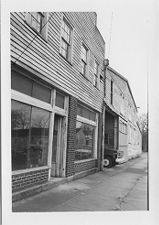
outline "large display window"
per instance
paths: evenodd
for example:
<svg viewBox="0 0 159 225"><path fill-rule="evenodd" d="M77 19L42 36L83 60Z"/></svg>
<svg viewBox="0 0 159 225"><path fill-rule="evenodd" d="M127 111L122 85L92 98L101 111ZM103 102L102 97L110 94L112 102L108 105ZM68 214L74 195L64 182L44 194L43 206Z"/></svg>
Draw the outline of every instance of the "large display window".
<svg viewBox="0 0 159 225"><path fill-rule="evenodd" d="M97 116L95 112L79 104L77 110L76 132L76 140L75 159L76 161L89 159L96 158L97 142Z"/></svg>
<svg viewBox="0 0 159 225"><path fill-rule="evenodd" d="M47 111L36 107L21 103L17 101L12 100L11 109L11 119L12 151L12 170L19 170L23 169L36 167L48 165L47 164L48 148L49 130L50 113Z"/></svg>

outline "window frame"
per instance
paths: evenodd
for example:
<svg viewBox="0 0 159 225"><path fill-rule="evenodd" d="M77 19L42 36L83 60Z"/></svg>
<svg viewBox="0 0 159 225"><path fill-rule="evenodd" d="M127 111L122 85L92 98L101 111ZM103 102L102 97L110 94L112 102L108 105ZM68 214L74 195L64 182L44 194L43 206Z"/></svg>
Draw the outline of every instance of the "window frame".
<svg viewBox="0 0 159 225"><path fill-rule="evenodd" d="M60 43L60 52L59 52L62 57L68 62L72 64L72 56L73 40L73 27L66 17L63 14L61 22L61 28ZM65 25L70 29L69 40L70 38L69 42L66 40L65 39L63 36L63 24L67 24ZM62 43L64 43L67 45L67 49L68 47L66 58L62 53Z"/></svg>
<svg viewBox="0 0 159 225"><path fill-rule="evenodd" d="M98 76L99 72L99 64L96 59L95 61L94 59L94 66L93 79L93 84L97 89L98 85L98 78L99 74Z"/></svg>
<svg viewBox="0 0 159 225"><path fill-rule="evenodd" d="M94 143L93 156L92 158L79 160L75 160L75 163L79 163L87 161L91 161L92 160L97 159L97 146L98 148L97 144L98 130L98 113L90 109L90 111L92 111L96 113L96 117L95 121L90 120L81 116L77 115L76 121L80 121L79 122L87 124L92 126L95 127L95 136ZM89 109L90 108L83 106L85 105L81 105L84 107Z"/></svg>
<svg viewBox="0 0 159 225"><path fill-rule="evenodd" d="M87 78L88 70L88 63L89 53L89 49L85 43L83 41L81 44L81 52L80 61L81 67L80 72L83 76ZM86 50L86 60L85 62L83 58L82 55L83 57L83 53L82 49ZM83 66L82 68L82 62L83 63L85 67L85 71L83 74L82 70Z"/></svg>
<svg viewBox="0 0 159 225"><path fill-rule="evenodd" d="M49 169L49 173L48 180L50 179L51 175L51 167L52 149L53 136L54 118L55 114L62 115L65 119L66 126L67 128L68 120L68 114L69 100L69 96L66 95L62 92L58 90L57 91L58 92L64 95L65 99L64 100L64 109L55 106L56 95L56 89L52 87L53 88L48 87L45 83L44 85L35 78L31 78L29 75L25 74L27 72L22 72L17 69L12 68L12 70L21 74L21 76L25 76L46 87L50 89L51 89L51 98L50 103L45 102L28 95L18 91L11 89L11 100L13 100L32 106L48 111L50 114L49 129L48 146L47 165L38 167L29 168L17 170L12 171L12 174L15 175L32 171L40 170L48 168ZM63 176L65 176L66 170L66 149L67 147L65 143L63 154ZM64 142L67 143L67 129L65 129L64 136Z"/></svg>
<svg viewBox="0 0 159 225"><path fill-rule="evenodd" d="M110 87L111 85L110 90L110 102L112 106L113 104L113 93L114 95L113 90L114 86L114 82L111 78L111 83Z"/></svg>
<svg viewBox="0 0 159 225"><path fill-rule="evenodd" d="M31 22L31 13L33 13L33 12L27 12L26 12L25 17L25 21L28 26L41 37L46 41L47 41L47 36L48 22L47 24L48 18L48 13L46 12L34 12L34 13L37 13L41 15L42 17L41 24L41 28L39 32L36 28L34 28Z"/></svg>

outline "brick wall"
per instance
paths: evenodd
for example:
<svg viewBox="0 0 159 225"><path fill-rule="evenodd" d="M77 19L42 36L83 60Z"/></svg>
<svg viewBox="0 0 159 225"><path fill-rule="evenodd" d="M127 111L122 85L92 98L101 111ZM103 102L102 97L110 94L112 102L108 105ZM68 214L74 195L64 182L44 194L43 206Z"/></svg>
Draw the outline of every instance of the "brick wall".
<svg viewBox="0 0 159 225"><path fill-rule="evenodd" d="M67 148L66 165L66 177L71 176L75 174L75 169L74 165L75 157L75 150L76 130L76 126L77 108L77 99L71 96L70 95L69 102L69 108L68 123L67 140Z"/></svg>
<svg viewBox="0 0 159 225"><path fill-rule="evenodd" d="M75 173L76 173L88 170L89 169L91 169L97 167L97 160L95 159L90 161L76 162L75 165Z"/></svg>
<svg viewBox="0 0 159 225"><path fill-rule="evenodd" d="M20 174L14 175L12 175L12 192L20 191L20 190L34 186L39 184L46 183L48 180L48 170L50 169L40 169L35 171L25 172Z"/></svg>

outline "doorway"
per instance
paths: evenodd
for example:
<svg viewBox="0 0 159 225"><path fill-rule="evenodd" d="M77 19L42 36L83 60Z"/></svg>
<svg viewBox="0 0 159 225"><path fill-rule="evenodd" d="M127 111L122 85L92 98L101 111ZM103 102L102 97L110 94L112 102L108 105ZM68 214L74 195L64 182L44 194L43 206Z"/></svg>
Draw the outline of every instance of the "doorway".
<svg viewBox="0 0 159 225"><path fill-rule="evenodd" d="M59 115L55 114L54 120L53 137L52 154L52 161L51 172L51 176L56 177L62 177L63 171L63 161L64 143L64 117L63 117Z"/></svg>

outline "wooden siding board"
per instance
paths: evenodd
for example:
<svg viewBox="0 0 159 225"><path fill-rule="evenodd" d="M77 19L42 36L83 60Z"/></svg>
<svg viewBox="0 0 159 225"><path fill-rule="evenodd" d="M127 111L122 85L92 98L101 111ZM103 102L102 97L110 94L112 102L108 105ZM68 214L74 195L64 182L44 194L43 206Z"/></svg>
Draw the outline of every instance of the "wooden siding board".
<svg viewBox="0 0 159 225"><path fill-rule="evenodd" d="M92 24L89 27L89 22L84 25L88 27L87 28L84 35L83 30L81 35L81 18L81 14L71 13L70 15L68 12L67 16L75 30L74 34L73 51L73 66L71 66L59 55L60 41L60 30L62 15L61 13L55 13L49 24L48 29L48 41L47 43L38 37L36 39L20 60L28 64L29 58L33 61L30 66L45 74L45 73L49 75L56 83L60 84L63 89L65 88L66 92L72 94L76 97L81 99L86 102L100 111L102 102L102 96L98 90L88 81L80 74L80 60L81 40L85 39L88 46L93 53L91 56L91 60L95 57L98 59L99 63L103 63L104 55L98 52L99 48L96 44L96 40L90 40L90 32L94 34L95 29ZM17 53L19 54L27 45L27 41L29 42L35 36L33 30L29 26L24 23L24 18L22 21L22 17L18 17L17 16L13 16L11 24L12 24L12 32L11 45L15 47L14 58ZM92 80L92 67L89 72L89 80ZM24 44L19 44L15 39L19 36L18 40ZM87 15L84 20L91 20ZM56 23L52 22L54 17L56 19ZM19 49L19 53L18 53L17 49ZM75 91L71 90L74 89Z"/></svg>

